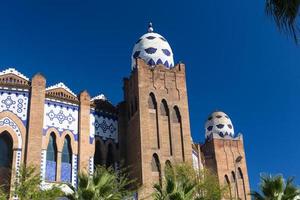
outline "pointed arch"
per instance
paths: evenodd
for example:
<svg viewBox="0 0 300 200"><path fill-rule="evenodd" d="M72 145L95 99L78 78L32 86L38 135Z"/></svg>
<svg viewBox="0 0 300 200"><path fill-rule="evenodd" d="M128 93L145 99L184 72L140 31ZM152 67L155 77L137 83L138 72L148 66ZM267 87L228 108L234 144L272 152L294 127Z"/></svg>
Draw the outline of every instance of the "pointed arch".
<svg viewBox="0 0 300 200"><path fill-rule="evenodd" d="M242 181L243 191L243 196L246 200L247 199L247 195L246 191L245 182L244 178L243 173L240 167L238 167L239 179L243 180Z"/></svg>
<svg viewBox="0 0 300 200"><path fill-rule="evenodd" d="M227 173L224 177L225 181L225 184L227 184L229 191L230 199L232 199L232 190L231 192L232 188L231 190L231 184L228 176Z"/></svg>
<svg viewBox="0 0 300 200"><path fill-rule="evenodd" d="M157 154L155 152L152 157L151 164L152 174L153 180L154 178L153 182L155 183L159 182L160 186L162 183L161 166L159 158Z"/></svg>
<svg viewBox="0 0 300 200"><path fill-rule="evenodd" d="M171 157L173 155L172 138L171 128L170 121L170 114L167 102L164 98L161 102L160 109L161 114L164 120L164 118L165 118L167 122L165 123L164 123L163 127L167 127L166 133L169 135L169 149Z"/></svg>
<svg viewBox="0 0 300 200"><path fill-rule="evenodd" d="M237 198L239 198L238 185L237 179L236 175L234 171L231 172L232 177L232 181L234 184L234 189L235 191L234 192Z"/></svg>
<svg viewBox="0 0 300 200"><path fill-rule="evenodd" d="M57 140L56 136L54 132L50 133L49 141L48 143L46 157L46 177L45 177L47 181L56 181L57 179L57 153L58 153L57 149L57 145L56 140Z"/></svg>
<svg viewBox="0 0 300 200"><path fill-rule="evenodd" d="M149 119L149 130L151 131L153 140L151 141L152 143L154 148L160 149L160 139L159 128L158 117L157 102L154 94L151 92L149 95L148 101Z"/></svg>
<svg viewBox="0 0 300 200"><path fill-rule="evenodd" d="M66 182L71 183L72 165L72 154L71 139L69 135L67 134L64 138L63 146L62 150L61 163L61 180L62 182Z"/></svg>
<svg viewBox="0 0 300 200"><path fill-rule="evenodd" d="M178 148L180 145L181 156L183 161L185 161L184 146L184 139L183 134L182 121L181 114L179 110L178 106L175 105L173 108L172 115L172 128L173 136L176 140L176 142L174 143L178 144Z"/></svg>

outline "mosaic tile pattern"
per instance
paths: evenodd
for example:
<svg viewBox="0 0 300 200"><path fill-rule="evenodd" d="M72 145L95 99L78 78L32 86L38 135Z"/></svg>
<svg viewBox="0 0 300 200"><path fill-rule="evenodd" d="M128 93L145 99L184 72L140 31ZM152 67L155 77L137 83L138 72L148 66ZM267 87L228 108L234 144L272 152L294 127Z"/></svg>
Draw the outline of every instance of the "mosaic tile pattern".
<svg viewBox="0 0 300 200"><path fill-rule="evenodd" d="M62 162L61 165L61 181L67 183L71 183L71 175L72 167L70 163L68 163Z"/></svg>
<svg viewBox="0 0 300 200"><path fill-rule="evenodd" d="M44 134L45 134L48 129L52 127L56 128L60 133L61 135L63 131L68 130L73 133L75 139L77 142L78 136L78 110L79 110L78 106L71 105L54 101L47 100L45 104L44 115L44 126L43 124Z"/></svg>
<svg viewBox="0 0 300 200"><path fill-rule="evenodd" d="M45 177L47 181L55 181L56 179L56 169L57 163L55 161L51 161L47 160L46 163L46 177Z"/></svg>
<svg viewBox="0 0 300 200"><path fill-rule="evenodd" d="M91 129L90 138L90 143L92 143L94 139L95 136L100 136L103 140L112 139L113 139L115 143L118 143L118 121L116 117L106 114L100 112L96 113L97 112L92 112L90 115L90 131Z"/></svg>
<svg viewBox="0 0 300 200"><path fill-rule="evenodd" d="M166 39L159 34L151 31L143 35L136 43L133 49L131 59L132 57L132 68L136 68L136 58L140 58L144 60L148 65L153 66L160 64L161 64L169 68L173 67L174 65L173 53L171 48L169 44Z"/></svg>
<svg viewBox="0 0 300 200"><path fill-rule="evenodd" d="M5 111L9 111L13 113L19 117L23 122L25 125L26 119L27 121L28 103L29 96L28 92L23 92L7 90L2 90L1 88L0 93L0 112Z"/></svg>
<svg viewBox="0 0 300 200"><path fill-rule="evenodd" d="M0 127L4 127L7 126L12 128L17 136L18 140L18 148L21 149L22 147L22 139L21 132L19 128L15 122L11 119L9 117L5 117L1 119L0 120Z"/></svg>

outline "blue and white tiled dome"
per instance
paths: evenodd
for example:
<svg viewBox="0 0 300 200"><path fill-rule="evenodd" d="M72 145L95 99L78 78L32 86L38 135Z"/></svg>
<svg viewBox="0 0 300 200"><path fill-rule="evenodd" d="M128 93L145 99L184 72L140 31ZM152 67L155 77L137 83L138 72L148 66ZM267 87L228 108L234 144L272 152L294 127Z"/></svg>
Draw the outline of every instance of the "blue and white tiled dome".
<svg viewBox="0 0 300 200"><path fill-rule="evenodd" d="M132 56L131 55L132 61L132 68L136 68L136 58L140 58L144 60L148 65L153 66L160 64L162 64L168 68L174 67L173 53L171 48L169 44L165 38L159 34L153 32L153 28L151 22L149 25L148 31L149 32L140 37L140 38L136 43L133 49Z"/></svg>
<svg viewBox="0 0 300 200"><path fill-rule="evenodd" d="M205 127L206 134L205 135L206 138L210 136L213 133L215 133L223 137L227 135L234 137L234 128L230 119L225 113L220 111L215 111L217 112L214 112L210 115L209 116L206 122Z"/></svg>

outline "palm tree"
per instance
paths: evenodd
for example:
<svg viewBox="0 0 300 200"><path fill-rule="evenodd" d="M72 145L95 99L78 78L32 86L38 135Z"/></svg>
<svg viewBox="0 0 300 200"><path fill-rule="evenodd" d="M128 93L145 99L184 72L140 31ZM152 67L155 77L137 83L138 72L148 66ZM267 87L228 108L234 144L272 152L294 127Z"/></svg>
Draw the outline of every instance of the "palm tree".
<svg viewBox="0 0 300 200"><path fill-rule="evenodd" d="M271 16L274 20L276 24L280 31L282 31L293 37L297 44L298 40L299 28L297 23L297 19L299 12L300 0L266 0L266 5L265 7L267 15Z"/></svg>
<svg viewBox="0 0 300 200"><path fill-rule="evenodd" d="M52 200L62 196L64 194L63 193L59 187L60 186L53 186L47 189L43 189L41 186L42 182L39 172L37 171L35 167L31 166L21 166L18 174L16 177L18 181L15 182L13 186L13 190L11 196L16 195L17 195L19 200Z"/></svg>
<svg viewBox="0 0 300 200"><path fill-rule="evenodd" d="M111 168L106 169L106 168L101 166L97 166L93 175L91 176L85 172L79 173L78 178L78 188L72 187L74 186L69 185L73 192L65 196L71 200L119 200L129 196L133 194L130 190L127 189L132 182L128 178L124 171L119 172L118 174Z"/></svg>
<svg viewBox="0 0 300 200"><path fill-rule="evenodd" d="M166 167L164 180L162 184L155 183L153 187L154 189L153 198L156 200L220 200L225 193L225 188L221 187L216 176L206 170L200 171L195 171L191 165L185 164L179 164L172 167Z"/></svg>
<svg viewBox="0 0 300 200"><path fill-rule="evenodd" d="M286 182L285 182L284 178L280 175L275 176L271 176L263 175L262 177L261 175L261 180L260 187L261 193L254 191L251 192L251 196L256 200L299 200L300 198L300 190L293 183L293 178L288 178Z"/></svg>

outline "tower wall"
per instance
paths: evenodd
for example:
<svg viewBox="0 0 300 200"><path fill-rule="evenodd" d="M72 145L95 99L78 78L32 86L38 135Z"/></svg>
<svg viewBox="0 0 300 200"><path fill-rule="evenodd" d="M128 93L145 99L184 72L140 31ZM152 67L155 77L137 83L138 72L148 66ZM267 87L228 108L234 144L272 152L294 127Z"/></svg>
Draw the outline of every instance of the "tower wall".
<svg viewBox="0 0 300 200"><path fill-rule="evenodd" d="M184 161L192 162L191 152L192 152L187 94L185 75L185 68L184 64L180 64L169 70L160 64L154 68L150 68L143 60L137 59L137 67L132 73L129 79L126 79L124 88L126 105L128 110L127 145L127 162L129 166L134 166L134 175L138 180L139 184L143 184L142 190L139 195L141 198L150 197L152 190L152 184L159 181L163 175L163 170L167 161L173 164ZM155 97L155 101L151 106L150 93ZM156 144L159 139L159 145L153 144L154 141Z"/></svg>
<svg viewBox="0 0 300 200"><path fill-rule="evenodd" d="M250 191L246 160L242 136L240 135L236 138L226 137L222 138L215 134L214 134L204 144L201 149L204 156L205 163L205 167L211 170L217 174L219 181L220 185L228 185L230 190L228 195L228 199L232 198L234 199L237 197L244 200L249 200L251 199L249 195ZM241 155L242 159L239 163L235 160Z"/></svg>

